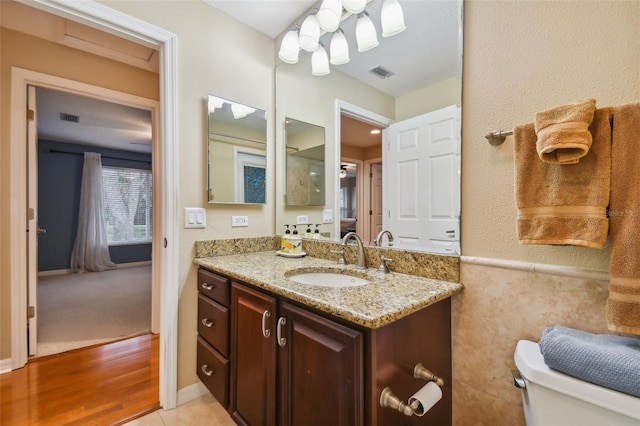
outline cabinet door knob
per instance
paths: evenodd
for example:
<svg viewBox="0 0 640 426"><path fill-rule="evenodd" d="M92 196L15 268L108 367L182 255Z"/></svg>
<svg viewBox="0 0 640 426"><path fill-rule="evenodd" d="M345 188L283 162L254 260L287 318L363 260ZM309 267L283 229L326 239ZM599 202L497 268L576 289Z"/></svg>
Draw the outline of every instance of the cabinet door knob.
<svg viewBox="0 0 640 426"><path fill-rule="evenodd" d="M205 364L201 366L202 373L203 372L206 376L210 376L214 374L214 373L213 369L209 369L209 366L206 364Z"/></svg>
<svg viewBox="0 0 640 426"><path fill-rule="evenodd" d="M278 344L282 347L286 345L286 338L282 337L282 325L286 325L286 318L281 316L278 320L276 333L277 331L277 340Z"/></svg>
<svg viewBox="0 0 640 426"><path fill-rule="evenodd" d="M263 337L268 338L270 337L270 329L266 328L266 320L271 317L271 313L269 310L265 310L262 316L262 331Z"/></svg>
<svg viewBox="0 0 640 426"><path fill-rule="evenodd" d="M202 283L201 287L208 291L214 289L214 285L212 284L206 283Z"/></svg>
<svg viewBox="0 0 640 426"><path fill-rule="evenodd" d="M214 325L214 322L206 318L203 318L201 322L205 327L210 328Z"/></svg>

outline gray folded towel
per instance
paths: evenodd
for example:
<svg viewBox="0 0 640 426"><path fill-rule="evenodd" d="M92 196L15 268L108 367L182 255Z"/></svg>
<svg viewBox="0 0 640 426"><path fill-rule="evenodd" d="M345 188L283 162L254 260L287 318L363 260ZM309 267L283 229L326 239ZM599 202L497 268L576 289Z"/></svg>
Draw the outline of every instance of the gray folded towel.
<svg viewBox="0 0 640 426"><path fill-rule="evenodd" d="M551 368L591 383L638 397L640 397L640 338L603 334L599 335L560 326L544 329L539 345L545 363Z"/></svg>

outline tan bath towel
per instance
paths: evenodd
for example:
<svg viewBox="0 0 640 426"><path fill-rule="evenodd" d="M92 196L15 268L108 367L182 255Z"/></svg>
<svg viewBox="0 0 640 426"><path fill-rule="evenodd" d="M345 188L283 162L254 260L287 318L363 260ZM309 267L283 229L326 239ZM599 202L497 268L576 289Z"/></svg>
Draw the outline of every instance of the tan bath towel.
<svg viewBox="0 0 640 426"><path fill-rule="evenodd" d="M606 209L609 201L611 154L611 145L610 108L596 110L590 130L593 140L593 145L586 156L581 159L579 163L566 165L554 164L540 161L536 149L536 136L533 123L515 127L514 132L515 180L516 201L518 210L517 233L519 241L526 244L572 245L596 248L602 248L607 238L608 224Z"/></svg>
<svg viewBox="0 0 640 426"><path fill-rule="evenodd" d="M592 144L592 136L589 131L589 127L593 119L597 104L593 98L580 103L562 106L545 111L536 113L534 122L537 139L536 143L538 155L542 161L557 164L574 164L587 154Z"/></svg>
<svg viewBox="0 0 640 426"><path fill-rule="evenodd" d="M613 108L612 165L610 211L610 274L609 297L607 303L607 317L609 330L625 333L640 335L640 162L638 157L640 148L640 103L635 103Z"/></svg>

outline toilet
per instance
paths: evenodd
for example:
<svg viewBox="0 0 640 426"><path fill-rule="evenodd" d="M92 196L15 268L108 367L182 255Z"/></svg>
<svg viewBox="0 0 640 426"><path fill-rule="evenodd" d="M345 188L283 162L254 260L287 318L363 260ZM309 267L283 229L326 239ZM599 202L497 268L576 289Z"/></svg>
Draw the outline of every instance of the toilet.
<svg viewBox="0 0 640 426"><path fill-rule="evenodd" d="M525 418L527 426L613 426L640 425L640 398L586 382L551 369L546 365L536 342L521 340L516 347L514 358L517 369L513 372L515 385L521 389Z"/></svg>

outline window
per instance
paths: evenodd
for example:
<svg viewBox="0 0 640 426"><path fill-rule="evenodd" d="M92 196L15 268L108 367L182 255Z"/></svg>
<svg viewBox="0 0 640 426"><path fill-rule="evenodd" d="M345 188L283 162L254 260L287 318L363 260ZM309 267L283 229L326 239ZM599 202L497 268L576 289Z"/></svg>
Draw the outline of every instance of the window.
<svg viewBox="0 0 640 426"><path fill-rule="evenodd" d="M111 167L103 167L104 207L108 241L110 245L120 245L152 242L152 184L151 171L145 170Z"/></svg>

